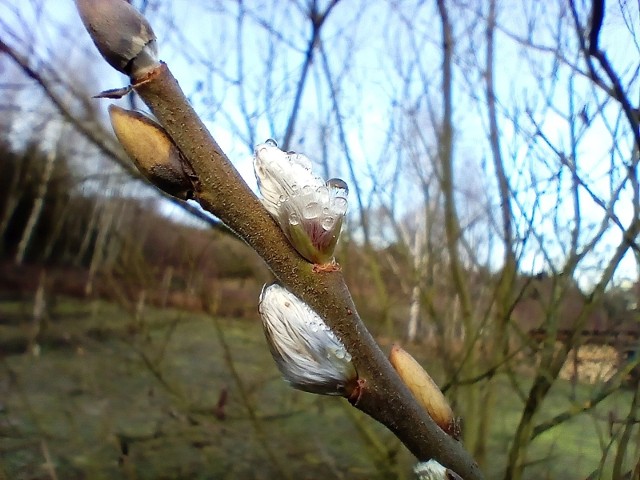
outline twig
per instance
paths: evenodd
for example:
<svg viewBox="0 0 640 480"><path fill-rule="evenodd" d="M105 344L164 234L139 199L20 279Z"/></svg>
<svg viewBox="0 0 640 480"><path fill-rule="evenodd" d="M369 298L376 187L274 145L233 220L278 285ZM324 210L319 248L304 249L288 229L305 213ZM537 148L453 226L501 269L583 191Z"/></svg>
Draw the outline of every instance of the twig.
<svg viewBox="0 0 640 480"><path fill-rule="evenodd" d="M47 471L51 480L58 480L58 478L55 470L55 466L50 455L50 454L46 440L42 440L40 445L43 455L45 459L43 466Z"/></svg>
<svg viewBox="0 0 640 480"><path fill-rule="evenodd" d="M293 293L310 305L326 322L341 340L351 355L360 378L366 382L366 395L362 395L357 407L385 425L421 460L435 458L467 480L483 478L478 466L459 443L444 433L417 403L362 322L340 272L318 274L290 245L277 225L262 206L214 140L185 97L177 82L165 64L161 64L144 79L134 84L134 88L147 104L191 164L199 180L197 187L196 196L202 207L217 216L260 255L278 279Z"/></svg>
<svg viewBox="0 0 640 480"><path fill-rule="evenodd" d="M604 84L601 78L598 74L591 58L597 60L600 66L605 72L611 83L610 95L619 102L632 130L636 146L640 150L640 123L637 112L632 106L622 86L620 79L614 70L605 53L597 48L598 37L604 13L604 4L603 0L595 0L593 4L592 21L592 25L590 35L590 41L594 42L587 47L585 39L584 29L580 23L574 0L570 0L570 7L581 49L585 58L592 80L598 84Z"/></svg>
<svg viewBox="0 0 640 480"><path fill-rule="evenodd" d="M127 4L116 1L77 0L77 6L86 26L103 57L122 72L129 74L134 89L148 106L182 154L189 167L189 178L193 185L195 198L204 209L215 215L258 253L284 287L311 307L325 322L350 354L353 367L357 370L360 393L354 405L386 426L422 461L435 459L467 480L484 478L476 463L458 442L441 430L416 400L395 371L361 320L339 269L321 272L299 255L286 238L283 232L259 201L220 148L190 104L166 64L157 61L155 37L147 21ZM111 28L116 22L118 30Z"/></svg>

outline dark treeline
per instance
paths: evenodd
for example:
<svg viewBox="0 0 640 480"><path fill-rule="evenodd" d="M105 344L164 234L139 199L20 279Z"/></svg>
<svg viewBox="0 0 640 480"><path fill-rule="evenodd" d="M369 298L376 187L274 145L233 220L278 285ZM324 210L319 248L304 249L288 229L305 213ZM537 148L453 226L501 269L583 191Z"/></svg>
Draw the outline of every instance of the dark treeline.
<svg viewBox="0 0 640 480"><path fill-rule="evenodd" d="M134 299L144 290L153 301L191 309L202 309L208 289L216 289L230 301L221 303L229 308L225 313L246 316L256 310L253 295L261 282L269 278L259 258L241 242L228 234L213 231L201 226L175 221L160 213L160 199L137 195L118 195L100 188L84 188L90 180L74 166L72 157L61 148L48 151L34 138L21 148L12 148L7 140L0 142L0 246L3 294L31 294L37 289L41 269L47 270L49 278L47 285L51 291L75 296L96 295L110 297L123 296Z"/></svg>

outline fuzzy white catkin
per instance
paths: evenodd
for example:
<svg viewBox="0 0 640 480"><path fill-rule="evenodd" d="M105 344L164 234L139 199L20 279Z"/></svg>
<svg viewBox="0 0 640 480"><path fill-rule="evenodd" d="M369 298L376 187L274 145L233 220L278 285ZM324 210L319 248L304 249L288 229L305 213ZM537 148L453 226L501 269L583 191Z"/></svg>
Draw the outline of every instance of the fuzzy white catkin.
<svg viewBox="0 0 640 480"><path fill-rule="evenodd" d="M262 198L262 203L272 216L278 217L283 200L294 195L305 186L311 186L314 190L324 185L322 178L313 174L311 167L311 161L302 154L289 154L279 149L273 140L268 140L256 146L254 157L254 170Z"/></svg>
<svg viewBox="0 0 640 480"><path fill-rule="evenodd" d="M284 378L292 387L306 392L329 395L346 395L345 388L354 382L357 377L356 371L351 361L351 356L340 341L319 316L305 303L279 284L271 284L263 288L260 298L259 310L268 344L273 357Z"/></svg>
<svg viewBox="0 0 640 480"><path fill-rule="evenodd" d="M460 476L445 467L433 459L426 462L418 463L414 468L414 472L416 475L418 480L462 480Z"/></svg>
<svg viewBox="0 0 640 480"><path fill-rule="evenodd" d="M256 146L254 157L254 170L261 196L262 203L279 225L291 243L304 258L313 263L323 264L331 261L347 208L348 189L346 183L339 179L332 179L326 182L312 172L312 163L306 156L293 152L285 152L279 149L273 140L268 140L264 143Z"/></svg>

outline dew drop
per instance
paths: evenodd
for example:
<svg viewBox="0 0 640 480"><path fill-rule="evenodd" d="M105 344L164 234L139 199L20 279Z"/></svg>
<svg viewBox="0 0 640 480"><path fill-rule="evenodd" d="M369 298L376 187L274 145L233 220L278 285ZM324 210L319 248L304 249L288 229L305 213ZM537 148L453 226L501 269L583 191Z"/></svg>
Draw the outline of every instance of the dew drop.
<svg viewBox="0 0 640 480"><path fill-rule="evenodd" d="M322 228L328 231L332 229L335 224L335 218L330 216L328 216L322 220Z"/></svg>
<svg viewBox="0 0 640 480"><path fill-rule="evenodd" d="M292 225L297 225L301 222L300 221L298 214L294 212L291 212L289 216L289 223Z"/></svg>
<svg viewBox="0 0 640 480"><path fill-rule="evenodd" d="M310 195L312 192L313 194L313 188L309 185L305 185L302 190L303 194L308 195Z"/></svg>
<svg viewBox="0 0 640 480"><path fill-rule="evenodd" d="M352 359L352 355L347 352L346 351L344 359L348 362L350 362Z"/></svg>
<svg viewBox="0 0 640 480"><path fill-rule="evenodd" d="M334 212L338 215L342 215L346 213L347 209L347 202L346 198L342 197L336 197L333 202L333 208Z"/></svg>
<svg viewBox="0 0 640 480"><path fill-rule="evenodd" d="M335 351L335 356L339 359L344 359L346 355L346 351L344 349L340 348Z"/></svg>
<svg viewBox="0 0 640 480"><path fill-rule="evenodd" d="M286 196L284 195L280 195L278 200L280 204L284 203L286 200Z"/></svg>
<svg viewBox="0 0 640 480"><path fill-rule="evenodd" d="M328 187L334 189L338 191L343 191L345 198L348 194L348 190L349 191L347 183L343 180L338 178L331 178L333 179L329 179L326 183Z"/></svg>
<svg viewBox="0 0 640 480"><path fill-rule="evenodd" d="M330 209L328 207L324 207L326 208L323 208L322 212L324 215L328 215L330 213Z"/></svg>
<svg viewBox="0 0 640 480"><path fill-rule="evenodd" d="M264 143L271 147L276 147L278 146L276 141L274 139L270 138L264 142Z"/></svg>
<svg viewBox="0 0 640 480"><path fill-rule="evenodd" d="M299 190L299 186L298 185L294 183L294 184L290 185L292 186L290 187L293 192L295 192Z"/></svg>
<svg viewBox="0 0 640 480"><path fill-rule="evenodd" d="M320 205L316 202L309 202L305 207L303 211L303 216L307 219L313 219L318 217L319 215L320 209Z"/></svg>
<svg viewBox="0 0 640 480"><path fill-rule="evenodd" d="M327 187L325 186L321 186L317 188L316 192L318 196L318 202L322 203L323 204L327 204L329 201L329 191Z"/></svg>

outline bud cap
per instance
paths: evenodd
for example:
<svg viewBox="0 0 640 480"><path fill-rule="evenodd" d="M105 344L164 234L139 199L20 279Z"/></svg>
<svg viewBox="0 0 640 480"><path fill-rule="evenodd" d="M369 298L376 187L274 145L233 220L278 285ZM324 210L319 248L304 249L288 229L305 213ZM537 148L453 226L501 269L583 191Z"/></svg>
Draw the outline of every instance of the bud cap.
<svg viewBox="0 0 640 480"><path fill-rule="evenodd" d="M142 113L121 108L112 104L109 108L110 118L115 134L126 152L140 172L144 176L157 187L175 197L182 199L193 198L193 184L187 173L192 169L165 130L158 124Z"/></svg>
<svg viewBox="0 0 640 480"><path fill-rule="evenodd" d="M389 358L391 364L412 393L420 405L422 405L434 421L444 431L455 438L457 438L459 434L453 412L447 400L436 384L430 376L418 362L407 352L397 345L393 345Z"/></svg>
<svg viewBox="0 0 640 480"><path fill-rule="evenodd" d="M77 9L84 25L102 56L115 69L133 78L141 77L151 69L159 65L156 38L155 34L147 21L137 10L124 0L75 0Z"/></svg>

